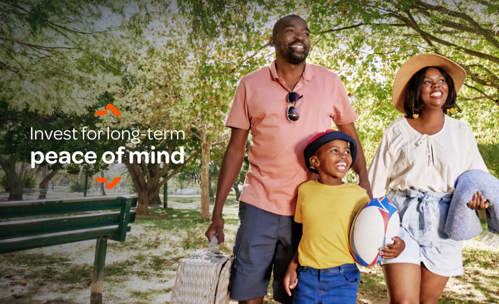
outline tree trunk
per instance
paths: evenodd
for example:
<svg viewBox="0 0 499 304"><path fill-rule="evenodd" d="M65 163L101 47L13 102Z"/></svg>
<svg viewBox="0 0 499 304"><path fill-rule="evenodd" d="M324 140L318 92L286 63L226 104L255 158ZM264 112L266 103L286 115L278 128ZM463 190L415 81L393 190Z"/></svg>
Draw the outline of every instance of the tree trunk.
<svg viewBox="0 0 499 304"><path fill-rule="evenodd" d="M210 203L214 203L215 192L213 188L212 181L213 179L211 174L209 174L208 177L209 196L209 201Z"/></svg>
<svg viewBox="0 0 499 304"><path fill-rule="evenodd" d="M154 193L150 202L150 205L161 205L161 203L162 203L160 198L159 193L160 188L158 186L158 191L156 191L155 195Z"/></svg>
<svg viewBox="0 0 499 304"><path fill-rule="evenodd" d="M160 179L155 176L161 171L159 170L153 166L149 165L149 169L146 165L136 164L131 164L127 163L126 165L134 183L138 196L138 205L136 210L137 214L148 214L148 210L149 206L156 203L160 204L161 202L159 197L159 193L161 188Z"/></svg>
<svg viewBox="0 0 499 304"><path fill-rule="evenodd" d="M138 192L138 202L137 211L136 209L137 214L148 214L148 210L149 206L156 204L160 204L162 202L161 201L159 197L160 188L162 188L158 185L154 185L148 184L147 185L145 189L139 189Z"/></svg>
<svg viewBox="0 0 499 304"><path fill-rule="evenodd" d="M166 209L168 208L168 180L164 183L163 190L163 208Z"/></svg>
<svg viewBox="0 0 499 304"><path fill-rule="evenodd" d="M15 157L11 156L7 159L0 159L0 164L5 173L7 182L7 187L6 192L8 190L9 194L8 201L17 200L23 200L23 178L22 173L18 174L16 170L16 164Z"/></svg>
<svg viewBox="0 0 499 304"><path fill-rule="evenodd" d="M211 143L207 136L206 131L203 130L201 136L201 170L201 219L209 219L209 174L209 167L210 157Z"/></svg>
<svg viewBox="0 0 499 304"><path fill-rule="evenodd" d="M45 199L48 191L48 185L51 179L57 174L58 170L56 169L55 169L45 176L39 184L39 194L38 199Z"/></svg>
<svg viewBox="0 0 499 304"><path fill-rule="evenodd" d="M147 191L147 189L137 189L138 199L138 204L136 209L136 213L142 215L148 214L149 201Z"/></svg>
<svg viewBox="0 0 499 304"><path fill-rule="evenodd" d="M104 183L100 183L100 185L101 195L106 196L106 193ZM104 172L103 171L99 172L102 173L99 175L104 176Z"/></svg>
<svg viewBox="0 0 499 304"><path fill-rule="evenodd" d="M83 196L86 197L87 197L88 189L89 185L88 184L89 180L89 176L87 171L84 171L84 183Z"/></svg>

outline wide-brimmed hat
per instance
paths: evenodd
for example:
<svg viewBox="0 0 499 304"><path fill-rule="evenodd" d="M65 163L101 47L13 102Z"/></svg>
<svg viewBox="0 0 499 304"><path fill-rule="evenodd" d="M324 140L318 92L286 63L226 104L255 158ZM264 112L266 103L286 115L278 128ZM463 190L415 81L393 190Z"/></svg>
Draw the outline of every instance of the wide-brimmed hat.
<svg viewBox="0 0 499 304"><path fill-rule="evenodd" d="M310 157L314 155L317 150L323 145L334 140L343 140L349 143L350 153L352 157L352 166L354 162L356 157L356 144L354 139L348 135L340 131L337 131L332 129L328 129L328 130L318 133L311 138L308 142L304 151L305 164L308 170L315 173L318 173L318 171L310 165Z"/></svg>
<svg viewBox="0 0 499 304"><path fill-rule="evenodd" d="M445 57L437 54L420 54L412 57L403 64L398 71L393 84L392 97L392 102L398 111L404 113L404 100L405 94L409 80L420 70L426 67L437 67L441 68L448 73L454 82L456 93L459 91L463 84L466 76L466 72L461 66Z"/></svg>

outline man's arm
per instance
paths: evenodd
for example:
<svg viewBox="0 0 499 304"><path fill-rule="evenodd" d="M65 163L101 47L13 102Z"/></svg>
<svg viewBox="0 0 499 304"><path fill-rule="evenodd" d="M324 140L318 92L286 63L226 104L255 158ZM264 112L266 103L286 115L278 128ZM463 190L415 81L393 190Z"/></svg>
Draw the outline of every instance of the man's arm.
<svg viewBox="0 0 499 304"><path fill-rule="evenodd" d="M216 198L212 216L212 220L210 225L204 235L210 240L215 236L217 237L219 243L224 242L224 237L223 226L224 224L222 212L225 201L239 173L244 159L246 142L248 137L249 131L244 129L232 128L231 131L230 141L226 150L221 168L217 186Z"/></svg>
<svg viewBox="0 0 499 304"><path fill-rule="evenodd" d="M372 196L373 197L370 185L368 178L366 166L366 162L362 146L359 139L353 122L348 124L337 125L338 129L343 132L352 137L355 141L357 145L357 153L355 161L353 168L355 172L359 175L359 185L365 189L372 200Z"/></svg>

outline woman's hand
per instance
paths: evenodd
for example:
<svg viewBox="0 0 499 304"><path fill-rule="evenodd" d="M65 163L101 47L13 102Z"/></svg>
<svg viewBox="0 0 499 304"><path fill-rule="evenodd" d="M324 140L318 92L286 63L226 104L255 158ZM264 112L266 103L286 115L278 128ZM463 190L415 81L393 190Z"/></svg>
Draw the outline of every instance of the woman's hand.
<svg viewBox="0 0 499 304"><path fill-rule="evenodd" d="M472 197L471 201L467 203L467 206L471 209L477 210L478 209L484 209L489 207L489 202L480 192L476 192Z"/></svg>
<svg viewBox="0 0 499 304"><path fill-rule="evenodd" d="M405 242L401 239L398 237L392 237L393 243L386 246L380 251L380 254L383 258L388 259L394 258L398 256L404 249L405 247Z"/></svg>

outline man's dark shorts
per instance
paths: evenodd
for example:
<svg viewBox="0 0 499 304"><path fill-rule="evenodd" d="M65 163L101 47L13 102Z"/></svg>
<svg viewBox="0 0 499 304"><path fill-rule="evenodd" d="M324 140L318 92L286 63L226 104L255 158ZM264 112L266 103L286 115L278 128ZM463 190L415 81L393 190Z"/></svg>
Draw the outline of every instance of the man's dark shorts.
<svg viewBox="0 0 499 304"><path fill-rule="evenodd" d="M236 237L234 249L234 261L231 276L231 298L239 301L262 297L267 294L267 285L273 272L273 291L274 299L283 303L291 303L291 299L287 295L283 286L283 281L288 265L294 254L297 247L301 233L301 225L294 223L293 216L284 216L271 213L240 201L239 212L240 225Z"/></svg>

